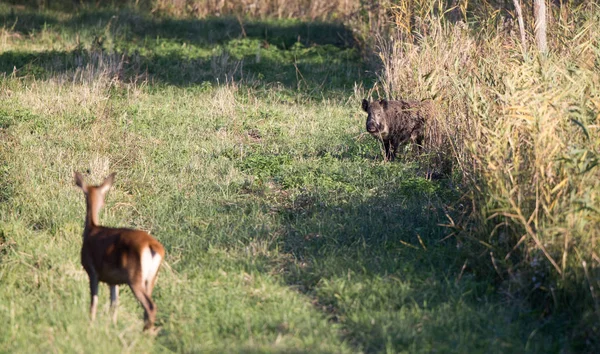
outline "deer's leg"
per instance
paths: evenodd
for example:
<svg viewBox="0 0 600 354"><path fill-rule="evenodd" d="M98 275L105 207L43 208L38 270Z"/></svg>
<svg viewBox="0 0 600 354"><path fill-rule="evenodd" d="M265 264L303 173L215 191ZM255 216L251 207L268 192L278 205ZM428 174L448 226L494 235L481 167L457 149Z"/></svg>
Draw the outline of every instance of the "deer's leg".
<svg viewBox="0 0 600 354"><path fill-rule="evenodd" d="M90 311L90 316L92 321L94 321L96 316L97 307L98 301L98 278L96 274L92 273L90 275L89 273L90 287L91 300Z"/></svg>
<svg viewBox="0 0 600 354"><path fill-rule="evenodd" d="M150 298L152 295L153 289L155 285L156 281L158 277L158 270L157 272L153 279L146 282L146 293Z"/></svg>
<svg viewBox="0 0 600 354"><path fill-rule="evenodd" d="M137 281L139 282L129 284L131 289L135 296L142 305L144 309L144 318L145 322L144 329L145 330L151 329L155 320L156 312L156 307L150 296L148 295L144 286L141 281Z"/></svg>
<svg viewBox="0 0 600 354"><path fill-rule="evenodd" d="M112 314L112 320L115 325L117 322L117 318L118 302L119 292L118 285L110 285L110 306Z"/></svg>

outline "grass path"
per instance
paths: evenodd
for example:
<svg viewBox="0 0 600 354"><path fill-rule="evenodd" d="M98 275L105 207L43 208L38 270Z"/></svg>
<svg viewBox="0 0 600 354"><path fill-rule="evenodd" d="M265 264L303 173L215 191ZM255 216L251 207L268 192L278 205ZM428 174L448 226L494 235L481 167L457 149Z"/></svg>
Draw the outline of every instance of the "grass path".
<svg viewBox="0 0 600 354"><path fill-rule="evenodd" d="M504 302L491 282L462 269L467 257L455 239L440 242L447 234L443 207L460 195L446 182L430 182L419 176L417 165L409 163L382 163L376 142L362 134L364 119L358 102L373 80L360 59L347 30L337 25L279 21L239 23L231 19L186 20L157 19L125 9L71 14L53 12L37 13L0 4L0 70L7 73L0 81L0 321L0 352L433 352L551 351L562 340L538 333L539 321L520 304ZM88 325L88 281L79 261L84 210L83 196L73 185L72 170L87 172L95 182L114 170L118 175L100 220L105 224L147 229L166 246L168 266L162 268L154 297L159 309L157 321L162 330L155 339L142 334L142 310L128 290L122 292L118 326L109 323L107 287L101 287L98 322Z"/></svg>

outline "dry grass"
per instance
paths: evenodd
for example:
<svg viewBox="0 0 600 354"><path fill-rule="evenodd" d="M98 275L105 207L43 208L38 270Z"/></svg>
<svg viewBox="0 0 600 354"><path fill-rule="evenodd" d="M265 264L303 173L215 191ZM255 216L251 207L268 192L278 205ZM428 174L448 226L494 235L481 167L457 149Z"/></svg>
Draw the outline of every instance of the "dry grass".
<svg viewBox="0 0 600 354"><path fill-rule="evenodd" d="M393 16L392 10L394 0L363 1L358 0L226 0L151 0L151 12L159 16L191 18L204 18L212 16L236 16L241 25L246 18L275 19L287 19L309 21L328 21L344 23L353 30L355 40L363 50L365 57L369 58L375 43L374 38L378 35L388 32Z"/></svg>
<svg viewBox="0 0 600 354"><path fill-rule="evenodd" d="M314 20L339 19L346 19L357 13L361 6L361 2L357 0L312 1L306 0L235 0L231 1L219 0L153 0L151 11L172 16L188 16L202 18L209 16L232 15L247 16L257 18L275 18L282 19L297 18Z"/></svg>
<svg viewBox="0 0 600 354"><path fill-rule="evenodd" d="M600 235L600 177L599 158L600 76L598 55L600 19L597 8L573 7L567 18L554 14L558 19L549 35L552 40L551 53L546 57L537 57L532 46L523 54L518 36L507 20L492 14L472 27L460 21L453 23L435 15L434 6L420 15L418 23L408 21L418 9L394 6L398 33L391 39L380 39L379 53L383 66L380 95L389 97L434 98L442 111L436 122L450 143L449 150L463 178L463 186L473 205L470 218L462 225L451 225L458 239L474 235L494 261L493 266L502 279L511 279L528 289L541 292L548 301L556 300L554 289L568 292L600 285L596 280L600 263L597 239ZM599 303L593 289L588 291L587 302Z"/></svg>

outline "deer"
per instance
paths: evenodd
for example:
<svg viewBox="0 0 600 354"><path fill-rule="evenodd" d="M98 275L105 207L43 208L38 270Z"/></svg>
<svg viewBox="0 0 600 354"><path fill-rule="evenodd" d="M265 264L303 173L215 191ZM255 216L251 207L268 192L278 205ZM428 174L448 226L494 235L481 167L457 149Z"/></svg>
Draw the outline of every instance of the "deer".
<svg viewBox="0 0 600 354"><path fill-rule="evenodd" d="M108 284L110 291L110 305L113 323L117 323L118 285L127 284L144 309L144 331L153 329L157 308L151 297L161 263L165 256L165 251L163 246L147 232L133 229L104 227L99 225L98 216L100 209L104 206L105 196L113 184L116 173L110 174L101 184L96 186L88 185L79 172L74 172L75 184L84 192L86 203L86 213L81 254L81 262L88 275L91 298L90 313L91 321L95 321L98 298L98 286L100 281Z"/></svg>

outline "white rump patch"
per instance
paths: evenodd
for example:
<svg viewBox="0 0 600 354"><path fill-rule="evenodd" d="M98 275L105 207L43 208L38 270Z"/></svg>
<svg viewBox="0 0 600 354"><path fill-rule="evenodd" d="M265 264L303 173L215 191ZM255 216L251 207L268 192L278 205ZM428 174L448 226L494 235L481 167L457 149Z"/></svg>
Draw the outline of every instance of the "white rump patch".
<svg viewBox="0 0 600 354"><path fill-rule="evenodd" d="M150 284L155 277L161 262L161 257L157 252L152 257L152 252L149 247L145 247L141 254L141 260L142 280L145 285L148 281Z"/></svg>

